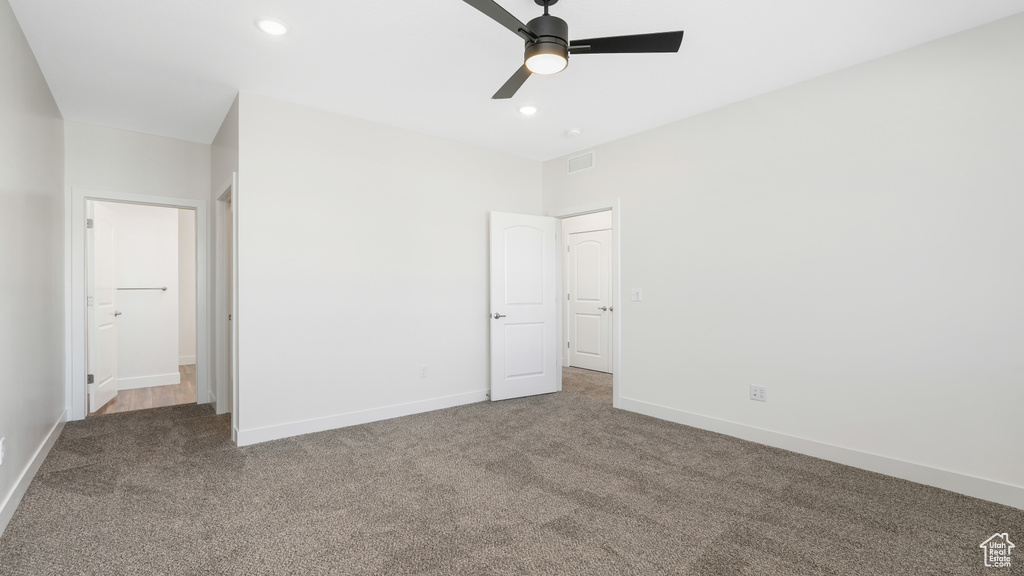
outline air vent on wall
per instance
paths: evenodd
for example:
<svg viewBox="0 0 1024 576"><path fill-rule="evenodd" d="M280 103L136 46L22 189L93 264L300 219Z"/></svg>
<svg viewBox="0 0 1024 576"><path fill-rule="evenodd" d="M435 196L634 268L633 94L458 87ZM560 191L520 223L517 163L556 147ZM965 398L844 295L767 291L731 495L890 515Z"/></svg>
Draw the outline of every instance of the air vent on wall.
<svg viewBox="0 0 1024 576"><path fill-rule="evenodd" d="M590 169L594 167L594 152L592 151L583 155L574 157L568 159L567 164L568 173L570 174L584 170Z"/></svg>

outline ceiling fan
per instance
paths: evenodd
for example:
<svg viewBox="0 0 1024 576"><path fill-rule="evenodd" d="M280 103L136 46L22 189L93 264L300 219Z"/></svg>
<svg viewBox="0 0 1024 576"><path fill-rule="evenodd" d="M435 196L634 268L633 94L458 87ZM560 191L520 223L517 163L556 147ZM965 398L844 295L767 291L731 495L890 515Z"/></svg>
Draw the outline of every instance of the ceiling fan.
<svg viewBox="0 0 1024 576"><path fill-rule="evenodd" d="M648 53L679 52L684 31L608 37L568 41L568 24L563 20L549 14L549 7L559 0L535 0L535 3L544 7L544 14L524 24L492 0L463 0L525 40L525 63L492 97L492 99L507 99L512 97L532 74L556 74L567 67L569 54Z"/></svg>

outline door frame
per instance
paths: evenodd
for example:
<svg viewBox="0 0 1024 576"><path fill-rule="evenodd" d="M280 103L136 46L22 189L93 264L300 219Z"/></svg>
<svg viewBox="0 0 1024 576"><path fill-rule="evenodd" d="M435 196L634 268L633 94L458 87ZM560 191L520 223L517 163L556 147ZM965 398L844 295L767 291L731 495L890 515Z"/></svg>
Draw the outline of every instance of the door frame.
<svg viewBox="0 0 1024 576"><path fill-rule="evenodd" d="M205 200L146 195L72 186L71 191L71 203L66 215L70 232L66 246L68 250L66 260L70 270L66 285L66 304L71 313L66 316L66 333L68 353L65 394L69 420L83 420L87 414L87 362L86 349L88 334L85 267L86 261L86 201L98 201L146 205L194 210L196 215L196 348L197 355L196 384L197 403L208 403L215 400L210 385L210 346L208 312L210 285L208 262L209 253L207 204Z"/></svg>
<svg viewBox="0 0 1024 576"><path fill-rule="evenodd" d="M217 197L215 204L216 218L215 287L215 301L213 326L215 339L213 347L215 358L217 405L216 414L231 413L231 426L232 440L237 442L238 422L238 320L238 286L237 263L238 259L237 206L238 173L234 172L230 181L215 189L224 191ZM232 321L228 323L227 314L232 315ZM230 403L219 401L230 397Z"/></svg>
<svg viewBox="0 0 1024 576"><path fill-rule="evenodd" d="M620 408L621 400L620 395L622 306L620 281L621 269L620 247L621 229L620 221L621 201L618 197L611 200L545 211L546 215L560 219L611 210L612 220L612 300L615 312L612 318L612 351L613 407ZM565 339L563 327L566 310L565 304L560 295L565 293L564 279L566 263L564 253L559 248L557 262L557 285L559 296L556 305L559 320L557 325L558 357L562 358L563 346ZM560 221L559 237L562 233Z"/></svg>

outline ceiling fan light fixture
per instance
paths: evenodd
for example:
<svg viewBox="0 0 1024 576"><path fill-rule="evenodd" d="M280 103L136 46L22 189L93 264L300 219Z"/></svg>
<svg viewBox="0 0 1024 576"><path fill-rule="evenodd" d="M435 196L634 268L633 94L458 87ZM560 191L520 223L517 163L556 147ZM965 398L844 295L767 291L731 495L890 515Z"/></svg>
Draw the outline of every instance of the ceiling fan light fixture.
<svg viewBox="0 0 1024 576"><path fill-rule="evenodd" d="M506 100L512 98L532 74L547 75L559 73L567 67L570 50L575 54L617 54L671 52L679 52L684 31L678 31L570 40L568 22L550 14L550 7L560 0L535 0L544 10L543 14L525 24L502 7L494 0L463 0L469 5L510 31L525 42L524 62L491 98L497 100Z"/></svg>
<svg viewBox="0 0 1024 576"><path fill-rule="evenodd" d="M533 44L527 47L525 64L528 70L534 74L549 75L559 73L567 67L568 59L568 51L567 47L560 44L543 42Z"/></svg>

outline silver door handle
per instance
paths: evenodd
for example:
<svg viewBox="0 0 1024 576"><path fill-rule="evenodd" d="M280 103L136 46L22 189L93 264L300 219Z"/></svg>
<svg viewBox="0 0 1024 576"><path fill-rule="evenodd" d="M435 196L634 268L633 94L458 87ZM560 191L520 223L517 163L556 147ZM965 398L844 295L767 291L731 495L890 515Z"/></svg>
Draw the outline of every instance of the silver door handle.
<svg viewBox="0 0 1024 576"><path fill-rule="evenodd" d="M603 306L599 308L599 309L603 311L607 311L609 307Z"/></svg>
<svg viewBox="0 0 1024 576"><path fill-rule="evenodd" d="M493 316L494 319L498 319L506 317L506 315L502 315L497 313L494 313Z"/></svg>
<svg viewBox="0 0 1024 576"><path fill-rule="evenodd" d="M609 306L608 309L608 311L612 311L614 310L613 307Z"/></svg>
<svg viewBox="0 0 1024 576"><path fill-rule="evenodd" d="M115 317L122 315L122 313L118 311L115 311L114 314Z"/></svg>

